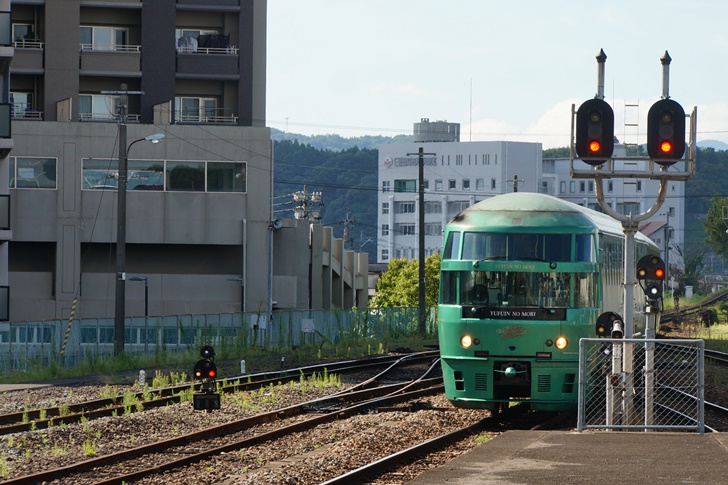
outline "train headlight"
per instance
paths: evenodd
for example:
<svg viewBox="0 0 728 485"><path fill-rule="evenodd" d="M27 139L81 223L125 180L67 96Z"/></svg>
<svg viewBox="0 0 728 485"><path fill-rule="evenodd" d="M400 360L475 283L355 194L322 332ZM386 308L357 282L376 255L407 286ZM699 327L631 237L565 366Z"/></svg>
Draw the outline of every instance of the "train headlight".
<svg viewBox="0 0 728 485"><path fill-rule="evenodd" d="M568 343L567 339L564 337L558 337L555 342L556 348L559 350L563 350L567 347Z"/></svg>
<svg viewBox="0 0 728 485"><path fill-rule="evenodd" d="M473 344L471 336L467 335L463 335L465 336L462 336L460 342L462 347L467 349L468 348Z"/></svg>

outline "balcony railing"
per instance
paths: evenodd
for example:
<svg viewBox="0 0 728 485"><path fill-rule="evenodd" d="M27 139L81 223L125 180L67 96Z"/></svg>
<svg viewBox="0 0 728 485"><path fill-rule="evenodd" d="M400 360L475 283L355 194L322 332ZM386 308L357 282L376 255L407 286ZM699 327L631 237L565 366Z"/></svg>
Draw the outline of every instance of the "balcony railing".
<svg viewBox="0 0 728 485"><path fill-rule="evenodd" d="M222 108L216 109L193 110L186 109L182 112L178 111L175 112L175 123L198 123L237 124L238 117L229 112L229 110Z"/></svg>
<svg viewBox="0 0 728 485"><path fill-rule="evenodd" d="M80 113L79 116L80 121L108 122L115 122L119 120L119 114L85 113ZM127 114L127 122L140 122L140 114Z"/></svg>
<svg viewBox="0 0 728 485"><path fill-rule="evenodd" d="M32 49L37 49L41 50L44 49L44 43L39 41L33 41L21 39L13 41L13 45L15 48Z"/></svg>
<svg viewBox="0 0 728 485"><path fill-rule="evenodd" d="M30 119L43 120L43 112L38 110L33 109L31 105L27 103L17 103L17 102L12 105L12 110L11 115L12 119Z"/></svg>
<svg viewBox="0 0 728 485"><path fill-rule="evenodd" d="M233 46L225 47L197 47L193 48L188 46L177 46L177 52L181 54L222 54L237 55L239 50L238 48Z"/></svg>
<svg viewBox="0 0 728 485"><path fill-rule="evenodd" d="M141 52L141 45L113 45L87 44L80 44L80 50L83 51L108 52Z"/></svg>

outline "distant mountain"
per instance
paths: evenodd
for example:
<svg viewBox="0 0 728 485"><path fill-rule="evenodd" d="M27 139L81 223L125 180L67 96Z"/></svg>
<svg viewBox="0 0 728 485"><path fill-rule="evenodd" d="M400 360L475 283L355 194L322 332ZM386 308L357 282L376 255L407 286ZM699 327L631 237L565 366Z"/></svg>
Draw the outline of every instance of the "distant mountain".
<svg viewBox="0 0 728 485"><path fill-rule="evenodd" d="M724 142L717 140L704 140L697 143L699 148L712 148L717 151L728 150L728 144Z"/></svg>
<svg viewBox="0 0 728 485"><path fill-rule="evenodd" d="M305 145L309 145L314 148L321 150L343 151L356 147L360 149L377 149L381 144L410 142L414 140L412 135L397 135L392 137L382 136L366 136L346 138L336 134L318 135L310 136L285 132L271 127L271 136L274 141L293 141L297 140L299 144Z"/></svg>

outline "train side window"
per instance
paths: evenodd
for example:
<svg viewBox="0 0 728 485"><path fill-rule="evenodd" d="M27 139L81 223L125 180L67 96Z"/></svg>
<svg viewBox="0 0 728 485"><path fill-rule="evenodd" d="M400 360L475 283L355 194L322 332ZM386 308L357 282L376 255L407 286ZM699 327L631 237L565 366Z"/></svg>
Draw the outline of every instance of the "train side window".
<svg viewBox="0 0 728 485"><path fill-rule="evenodd" d="M443 271L441 274L441 281L440 304L457 304L457 277L458 273L453 271Z"/></svg>
<svg viewBox="0 0 728 485"><path fill-rule="evenodd" d="M449 232L443 253L443 259L458 259L458 253L460 244L460 240L461 232Z"/></svg>
<svg viewBox="0 0 728 485"><path fill-rule="evenodd" d="M576 248L575 261L580 262L592 262L594 259L594 254L592 242L592 235L588 234L576 234Z"/></svg>

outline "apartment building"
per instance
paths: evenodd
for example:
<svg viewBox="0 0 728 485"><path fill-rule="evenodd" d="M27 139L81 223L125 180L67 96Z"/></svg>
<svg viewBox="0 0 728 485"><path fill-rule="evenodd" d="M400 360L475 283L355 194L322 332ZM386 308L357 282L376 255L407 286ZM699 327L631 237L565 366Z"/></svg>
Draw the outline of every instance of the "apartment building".
<svg viewBox="0 0 728 485"><path fill-rule="evenodd" d="M14 50L12 46L10 0L0 0L0 322L9 320L10 294L8 263L9 245L12 235L10 224L10 201L7 158L13 147L13 141L11 131L11 106L9 102L10 91L9 80L9 69L14 56Z"/></svg>
<svg viewBox="0 0 728 485"><path fill-rule="evenodd" d="M144 315L144 277L148 283L150 315L237 312L244 306L264 306L269 300L268 277L272 159L269 129L265 128L266 0L16 0L4 3L9 13L10 53L15 55L5 80L13 133L17 138L12 154L0 166L9 204L9 223L0 255L7 258L0 284L9 287L8 317L11 321L80 318L106 318L114 315L120 143L121 127L125 128L128 159L126 209L126 315Z"/></svg>

